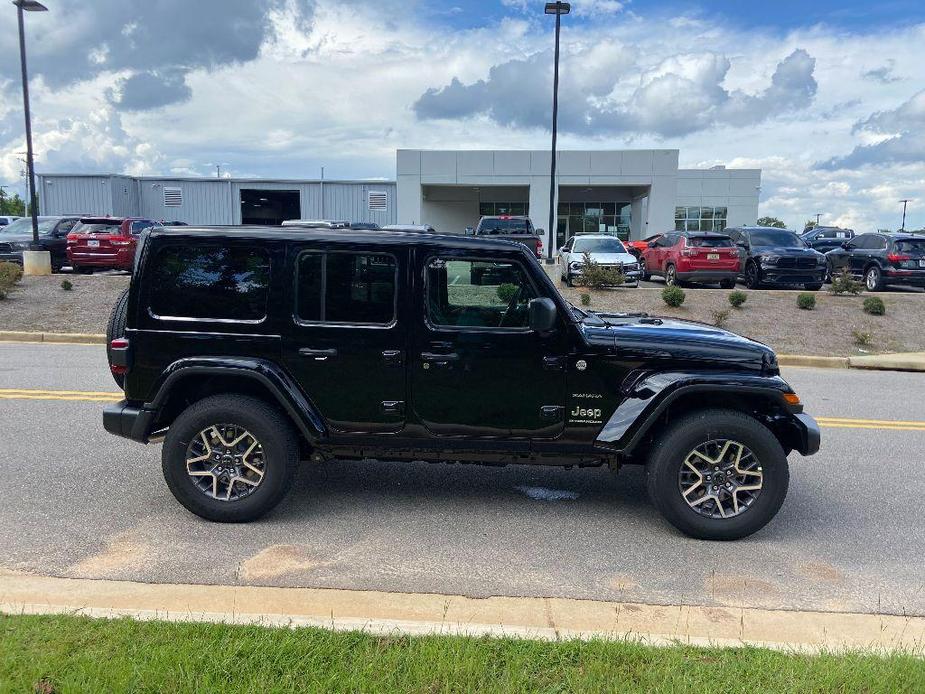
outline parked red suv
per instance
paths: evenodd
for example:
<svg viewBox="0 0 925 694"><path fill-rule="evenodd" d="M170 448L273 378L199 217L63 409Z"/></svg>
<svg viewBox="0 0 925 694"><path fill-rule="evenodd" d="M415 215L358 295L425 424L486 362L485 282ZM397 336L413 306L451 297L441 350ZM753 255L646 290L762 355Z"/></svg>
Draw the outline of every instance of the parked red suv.
<svg viewBox="0 0 925 694"><path fill-rule="evenodd" d="M640 262L643 280L648 280L651 275L664 276L667 285L680 284L684 282L719 283L723 289L734 288L739 268L739 253L729 236L715 233L681 232L669 232L649 243L643 252Z"/></svg>
<svg viewBox="0 0 925 694"><path fill-rule="evenodd" d="M141 218L99 217L84 217L67 237L67 255L68 261L74 271L89 274L96 269L107 269L132 270L138 234L143 230L158 224L154 221Z"/></svg>

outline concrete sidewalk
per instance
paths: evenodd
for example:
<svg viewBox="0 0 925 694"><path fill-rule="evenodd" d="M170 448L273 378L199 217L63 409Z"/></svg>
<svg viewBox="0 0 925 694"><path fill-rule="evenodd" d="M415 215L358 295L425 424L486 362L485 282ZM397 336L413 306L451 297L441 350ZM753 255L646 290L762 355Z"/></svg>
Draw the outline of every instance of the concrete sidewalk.
<svg viewBox="0 0 925 694"><path fill-rule="evenodd" d="M436 634L510 636L548 640L567 638L629 639L653 645L752 646L807 652L855 650L922 654L925 641L925 617L829 612L794 611L686 605L656 605L556 598L496 597L477 599L464 596L348 590L244 586L153 584L117 581L57 578L0 571L0 612L11 614L83 614L95 617L257 624L271 626L310 626L384 634Z"/></svg>
<svg viewBox="0 0 925 694"><path fill-rule="evenodd" d="M910 352L906 353L885 354L862 356L855 356L848 359L851 368L868 369L891 370L925 372L925 352Z"/></svg>

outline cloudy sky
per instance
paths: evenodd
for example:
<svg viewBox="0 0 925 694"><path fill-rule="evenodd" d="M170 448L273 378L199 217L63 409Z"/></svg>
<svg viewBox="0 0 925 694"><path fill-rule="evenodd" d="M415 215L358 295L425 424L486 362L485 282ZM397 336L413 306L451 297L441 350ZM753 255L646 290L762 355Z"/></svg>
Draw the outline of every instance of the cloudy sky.
<svg viewBox="0 0 925 694"><path fill-rule="evenodd" d="M393 177L395 148L548 148L552 73L552 19L532 0L44 0L52 12L27 16L38 172L122 172L136 174L214 175L214 163L236 176L317 177L323 165L328 178ZM560 105L560 148L679 148L682 167L725 166L763 168L761 211L797 227L819 211L824 221L862 229L899 226L901 198L911 198L908 226L925 227L925 4L919 0L779 0L759 3L713 0L576 0L564 23ZM0 2L0 183L22 188L20 153L24 150L15 9Z"/></svg>

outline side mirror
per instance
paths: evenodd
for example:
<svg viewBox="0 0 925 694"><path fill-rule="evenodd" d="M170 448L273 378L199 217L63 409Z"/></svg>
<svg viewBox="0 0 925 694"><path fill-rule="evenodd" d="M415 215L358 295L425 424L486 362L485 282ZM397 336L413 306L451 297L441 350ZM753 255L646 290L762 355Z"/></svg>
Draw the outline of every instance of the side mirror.
<svg viewBox="0 0 925 694"><path fill-rule="evenodd" d="M543 333L551 331L555 327L557 316L557 309L553 300L546 297L532 299L529 303L529 326L534 332Z"/></svg>
<svg viewBox="0 0 925 694"><path fill-rule="evenodd" d="M542 236L546 235L545 234L545 230L541 228L537 228L536 230L535 228L535 235Z"/></svg>

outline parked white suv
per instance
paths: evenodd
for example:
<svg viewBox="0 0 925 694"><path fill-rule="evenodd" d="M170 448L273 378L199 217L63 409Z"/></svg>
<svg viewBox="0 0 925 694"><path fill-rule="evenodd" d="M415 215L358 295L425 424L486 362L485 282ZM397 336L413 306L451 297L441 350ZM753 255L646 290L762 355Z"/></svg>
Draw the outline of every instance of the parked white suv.
<svg viewBox="0 0 925 694"><path fill-rule="evenodd" d="M602 266L621 271L625 278L626 285L639 287L640 271L638 259L627 250L620 239L614 236L599 234L583 234L572 237L559 251L558 259L561 280L569 286L573 286L574 278L582 273L583 255L588 252L592 261Z"/></svg>

